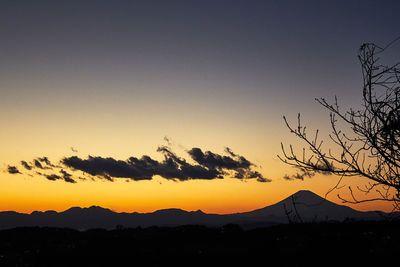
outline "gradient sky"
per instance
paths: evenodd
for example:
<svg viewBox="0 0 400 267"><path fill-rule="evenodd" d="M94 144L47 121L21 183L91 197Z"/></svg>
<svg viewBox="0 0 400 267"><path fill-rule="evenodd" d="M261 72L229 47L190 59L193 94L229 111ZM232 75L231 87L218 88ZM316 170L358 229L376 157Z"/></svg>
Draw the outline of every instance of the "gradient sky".
<svg viewBox="0 0 400 267"><path fill-rule="evenodd" d="M317 176L301 181L285 181L282 176L296 172L279 161L280 143L297 143L283 124L282 114L294 121L299 111L310 129L318 128L329 133L329 115L314 100L317 96L332 99L336 94L345 107L359 105L361 98L361 74L356 52L363 42L372 42L384 45L400 35L400 1L148 1L2 1L0 9L0 148L0 210L14 210L28 212L35 210L64 210L72 206L100 205L118 211L149 211L171 207L220 213L246 211L272 204L301 189L308 189L323 196L338 180L332 176ZM18 165L21 160L31 161L35 158L46 156L53 162L75 155L85 159L89 155L125 160L131 156L148 155L157 160L163 160L157 149L160 145L167 145L181 157L187 157L186 151L196 146L222 155L226 146L256 165L255 169L273 182L263 183L229 178L210 180L171 181L157 177L151 181L101 180L80 181L76 184L48 180L41 175L11 174L7 172L7 165ZM391 207L382 203L369 203L352 207L360 210L379 209L387 210ZM388 58L400 61L399 45ZM335 192L327 198L338 203Z"/></svg>

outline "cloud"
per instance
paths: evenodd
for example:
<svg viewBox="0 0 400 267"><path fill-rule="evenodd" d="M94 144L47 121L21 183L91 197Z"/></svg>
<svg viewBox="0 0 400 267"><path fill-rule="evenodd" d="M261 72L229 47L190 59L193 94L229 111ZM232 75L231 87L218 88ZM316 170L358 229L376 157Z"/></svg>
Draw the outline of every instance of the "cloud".
<svg viewBox="0 0 400 267"><path fill-rule="evenodd" d="M316 173L305 169L299 168L300 172L297 172L293 175L289 175L285 174L283 178L284 179L288 181L299 180L303 180L308 177L309 178L313 177L315 174Z"/></svg>
<svg viewBox="0 0 400 267"><path fill-rule="evenodd" d="M34 166L38 168L43 169L43 167L41 163L40 163L38 159L34 159L33 164L34 162Z"/></svg>
<svg viewBox="0 0 400 267"><path fill-rule="evenodd" d="M225 152L229 154L233 157L234 157L238 156L234 153L233 152L229 147L226 147L225 150Z"/></svg>
<svg viewBox="0 0 400 267"><path fill-rule="evenodd" d="M7 169L8 173L13 174L22 174L18 169L16 166L11 166L9 165Z"/></svg>
<svg viewBox="0 0 400 267"><path fill-rule="evenodd" d="M64 181L71 183L76 183L76 181L72 178L72 174L71 174L67 172L62 169L61 169L60 173L62 174L62 179L63 177Z"/></svg>
<svg viewBox="0 0 400 267"><path fill-rule="evenodd" d="M43 163L45 163L47 166L54 167L56 166L52 164L48 158L44 156L45 157L39 157L38 160Z"/></svg>
<svg viewBox="0 0 400 267"><path fill-rule="evenodd" d="M187 151L191 162L177 155L167 146L161 146L156 150L163 155L163 160L156 160L146 155L139 158L132 156L125 160L121 160L110 157L93 156L89 155L86 159L76 156L63 157L57 165L52 164L47 157L41 157L34 159L31 166L25 161L21 161L21 164L27 171L37 167L45 172L35 172L43 176L47 179L52 181L61 180L71 183L75 183L79 180L87 180L86 177L76 176L75 171L81 171L85 175L92 179L96 177L110 181L121 178L137 181L146 180L151 180L155 175L169 180L182 181L201 179L199 180L205 180L222 179L226 176L243 180L250 179L254 179L260 182L267 182L272 181L264 177L257 171L253 170L254 165L244 157L234 153L228 148L224 149L227 155L221 155L208 151L203 152L200 148L193 148ZM46 173L46 170L53 170L53 173ZM54 173L57 169L60 173Z"/></svg>
<svg viewBox="0 0 400 267"><path fill-rule="evenodd" d="M222 178L222 174L216 170L211 170L199 165L192 165L177 156L165 147L160 147L158 151L164 153L164 160L159 162L146 155L140 158L132 157L124 161L108 157L108 158L90 156L86 159L82 159L76 156L68 157L62 159L62 164L72 169L82 171L93 176L99 176L107 179L111 181L115 178L128 178L136 181L143 180L151 180L153 176L158 175L164 178L183 181L191 179L209 179Z"/></svg>
<svg viewBox="0 0 400 267"><path fill-rule="evenodd" d="M306 178L310 178L314 176L318 173L318 174L327 175L332 175L332 173L327 171L313 170L308 170L303 168L297 167L295 168L299 170L299 171L292 175L285 174L283 177L283 179L288 181L301 180L303 181ZM323 169L322 167L319 168Z"/></svg>
<svg viewBox="0 0 400 267"><path fill-rule="evenodd" d="M243 179L256 179L260 182L270 182L271 180L264 177L258 172L251 169L255 165L242 156L235 154L230 148L226 147L225 152L230 156L224 156L208 151L203 152L200 148L191 148L188 152L192 159L201 165L206 167L210 169L214 169L218 170L221 174L225 174L230 170L234 171L234 178Z"/></svg>
<svg viewBox="0 0 400 267"><path fill-rule="evenodd" d="M38 168L44 170L48 170L56 167L58 167L51 163L51 161L45 156L41 157L39 157L33 160L33 161L32 165L30 165L25 161L21 161L21 165L26 169L28 170L32 170L34 168Z"/></svg>
<svg viewBox="0 0 400 267"><path fill-rule="evenodd" d="M248 160L241 156L235 155L234 158L227 156L223 156L207 151L203 152L200 148L193 148L188 151L189 155L198 163L209 168L220 169L229 169L233 170L238 169L249 169L252 164Z"/></svg>
<svg viewBox="0 0 400 267"><path fill-rule="evenodd" d="M171 146L172 144L171 139L169 137L165 136L163 137L165 138L163 138L166 143L167 141L168 146Z"/></svg>
<svg viewBox="0 0 400 267"><path fill-rule="evenodd" d="M237 169L234 178L243 179L254 179L256 178L258 182L270 182L273 180L263 177L263 175L257 171L254 171L246 169Z"/></svg>
<svg viewBox="0 0 400 267"><path fill-rule="evenodd" d="M26 161L22 161L20 162L23 167L28 170L32 170L32 166L30 166Z"/></svg>
<svg viewBox="0 0 400 267"><path fill-rule="evenodd" d="M90 156L86 159L82 159L76 156L66 157L61 160L61 161L65 166L73 169L82 171L93 176L100 176L108 180L112 181L111 177L126 178L131 178L135 180L147 180L152 178L146 171L145 165L142 167L137 167L133 165L126 161L119 160L109 157L107 158Z"/></svg>
<svg viewBox="0 0 400 267"><path fill-rule="evenodd" d="M66 157L60 161L63 165L74 170L78 170L90 175L104 178L111 181L116 178L128 178L135 181L146 180L151 180L154 176L158 175L166 179L183 181L197 179L209 180L216 179L221 179L231 171L234 172L233 178L244 179L256 179L260 182L266 182L270 180L263 177L259 172L251 170L252 163L243 157L235 154L235 158L228 156L222 156L208 151L204 152L198 148L192 148L187 152L197 164L191 164L184 159L178 156L167 146L161 146L156 150L164 155L163 161L157 161L146 155L139 158L135 157L131 157L126 160L119 160L109 157L89 156L85 159L76 156Z"/></svg>
<svg viewBox="0 0 400 267"><path fill-rule="evenodd" d="M156 150L164 154L164 161L160 163L160 168L157 169L157 174L165 178L170 179L176 178L182 181L193 179L204 179L209 180L219 178L219 179L223 178L223 172L214 169L210 169L204 166L200 165L193 165L189 163L184 159L179 157L175 154L167 147L161 146Z"/></svg>
<svg viewBox="0 0 400 267"><path fill-rule="evenodd" d="M36 174L46 177L48 180L53 181L60 180L64 180L65 182L72 183L76 183L76 181L72 178L72 174L71 174L67 172L62 169L61 168L60 173L62 175L58 175L54 173L50 174L48 174L40 172L36 172Z"/></svg>
<svg viewBox="0 0 400 267"><path fill-rule="evenodd" d="M61 176L55 174L51 174L47 175L48 174L41 174L44 176L49 180L53 181L61 179Z"/></svg>

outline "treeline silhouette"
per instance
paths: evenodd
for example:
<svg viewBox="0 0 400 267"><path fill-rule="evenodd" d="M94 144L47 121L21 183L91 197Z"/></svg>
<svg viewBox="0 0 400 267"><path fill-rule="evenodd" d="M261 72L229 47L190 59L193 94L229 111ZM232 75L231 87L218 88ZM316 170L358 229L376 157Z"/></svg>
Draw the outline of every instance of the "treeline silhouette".
<svg viewBox="0 0 400 267"><path fill-rule="evenodd" d="M244 230L238 225L230 224L214 228L196 225L173 227L126 228L118 225L115 230L95 229L80 231L68 228L28 227L16 228L0 231L0 266L163 266L167 264L173 266L193 266L216 265L225 266L234 265L253 266L252 263L263 266L278 264L283 266L295 264L325 265L326 261L341 264L383 262L391 259L390 255L396 255L400 248L400 221L350 221L339 223L308 223L280 225L248 230Z"/></svg>

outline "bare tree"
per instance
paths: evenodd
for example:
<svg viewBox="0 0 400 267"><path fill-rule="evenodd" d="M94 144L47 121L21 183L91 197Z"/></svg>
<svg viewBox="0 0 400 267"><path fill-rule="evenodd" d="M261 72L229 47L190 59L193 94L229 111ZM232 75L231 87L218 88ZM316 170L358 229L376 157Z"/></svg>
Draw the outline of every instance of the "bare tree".
<svg viewBox="0 0 400 267"><path fill-rule="evenodd" d="M359 109L341 110L336 97L334 102L330 103L323 98L316 99L317 102L330 112L330 118L331 132L328 136L332 142L332 147L326 148L324 142L318 136L318 129L311 137L307 135L306 128L301 122L299 113L297 127L294 127L283 117L288 129L306 144L301 153L296 152L291 144L288 149L281 143L283 155L278 157L285 163L299 168L302 173L310 177L314 174L320 172L327 174L334 174L340 177L337 185L333 188L338 188L344 176L358 176L366 178L365 185L356 187L367 194L373 190L378 193L378 197L369 198L360 200L356 198L352 188L348 187L352 199L345 199L337 195L345 202L356 203L379 200L392 201L395 210L400 210L400 77L400 62L392 65L384 65L380 63L380 55L396 42L400 40L400 36L384 48L372 43L365 43L360 47L358 57L361 64L363 81L362 92L362 104Z"/></svg>
<svg viewBox="0 0 400 267"><path fill-rule="evenodd" d="M297 206L295 205L299 204L295 201L295 198L293 194L291 197L291 200L293 208L289 210L285 203L283 203L283 206L285 214L288 220L289 224L298 223L303 223L303 221L299 213L298 214Z"/></svg>

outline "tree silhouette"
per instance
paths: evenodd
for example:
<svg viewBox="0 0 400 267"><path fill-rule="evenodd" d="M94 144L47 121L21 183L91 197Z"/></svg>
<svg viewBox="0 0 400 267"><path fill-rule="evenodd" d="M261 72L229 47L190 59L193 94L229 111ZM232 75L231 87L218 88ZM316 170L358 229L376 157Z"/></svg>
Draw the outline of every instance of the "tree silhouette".
<svg viewBox="0 0 400 267"><path fill-rule="evenodd" d="M400 36L384 47L371 43L364 44L360 47L358 57L361 64L363 81L362 92L362 103L361 108L341 111L336 96L334 103L330 103L323 98L316 99L317 102L330 112L331 133L329 135L333 147L325 148L324 143L318 135L318 129L312 137L307 135L306 128L301 122L300 114L298 114L297 127L293 127L287 120L285 116L283 118L289 130L306 144L301 153L297 153L291 144L288 149L281 143L283 156L278 156L284 163L297 167L302 172L296 177L304 177L304 173L310 177L316 173L334 174L340 176L338 183L333 189L338 188L344 176L360 176L366 178L365 186L356 188L369 194L372 190L378 192L378 197L359 200L355 197L352 187L348 187L352 199L345 199L339 196L344 202L357 203L368 201L383 200L393 202L394 209L400 210L400 67L400 62L390 65L380 64L380 55L396 42L400 40Z"/></svg>

